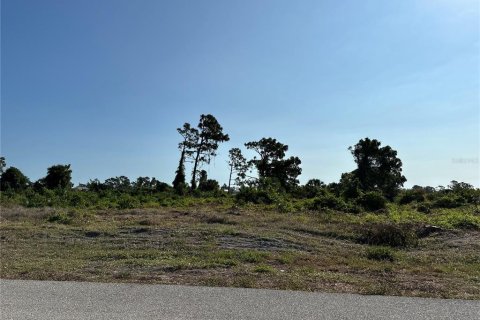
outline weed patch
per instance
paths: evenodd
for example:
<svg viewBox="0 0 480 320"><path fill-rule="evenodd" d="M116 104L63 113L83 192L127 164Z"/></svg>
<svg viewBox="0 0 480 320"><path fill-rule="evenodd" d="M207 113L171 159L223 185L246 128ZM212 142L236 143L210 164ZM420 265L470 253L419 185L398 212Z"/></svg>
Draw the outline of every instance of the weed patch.
<svg viewBox="0 0 480 320"><path fill-rule="evenodd" d="M387 247L371 247L366 249L366 257L370 260L384 261L388 261L392 262L395 260L395 256L393 251L391 248Z"/></svg>
<svg viewBox="0 0 480 320"><path fill-rule="evenodd" d="M380 223L367 226L363 226L361 230L361 234L359 238L360 242L365 244L382 246L401 247L415 247L418 243L418 238L414 228L410 225L399 225L391 223Z"/></svg>

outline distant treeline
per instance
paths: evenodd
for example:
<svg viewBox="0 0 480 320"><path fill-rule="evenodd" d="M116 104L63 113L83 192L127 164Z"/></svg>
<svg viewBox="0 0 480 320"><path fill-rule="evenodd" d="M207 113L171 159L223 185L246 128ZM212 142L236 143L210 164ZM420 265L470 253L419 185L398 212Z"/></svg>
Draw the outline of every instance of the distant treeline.
<svg viewBox="0 0 480 320"><path fill-rule="evenodd" d="M295 156L286 157L288 146L272 138L263 138L243 144L247 149L255 151L256 155L253 159L244 158L241 148L232 148L229 152L229 180L221 187L217 180L207 178L207 172L201 168L209 163L216 155L220 143L230 139L213 115L202 115L196 128L187 123L177 129L182 138L179 144L180 158L173 183L169 184L150 177L140 177L133 181L124 176L109 178L102 182L95 179L74 188L71 179L72 170L70 165L55 165L48 168L46 177L32 183L18 168L6 166L5 157L0 158L0 178L1 200L3 204L10 203L33 207L50 206L71 207L126 208L183 205L200 201L235 202L239 204L252 203L278 206L280 210L289 211L296 209L318 210L325 209L349 212L374 211L384 209L389 201L401 204L414 204L417 210L428 213L432 208L453 208L471 204L478 205L480 190L467 183L452 181L448 187L415 186L410 189L402 188L406 179L402 174L402 162L397 156L397 152L389 146L382 146L378 140L366 138L348 148L357 166L352 172L343 173L338 182L327 184L318 179L312 179L303 185L299 184L298 177L302 172L300 159ZM186 182L186 163L192 166L190 182Z"/></svg>

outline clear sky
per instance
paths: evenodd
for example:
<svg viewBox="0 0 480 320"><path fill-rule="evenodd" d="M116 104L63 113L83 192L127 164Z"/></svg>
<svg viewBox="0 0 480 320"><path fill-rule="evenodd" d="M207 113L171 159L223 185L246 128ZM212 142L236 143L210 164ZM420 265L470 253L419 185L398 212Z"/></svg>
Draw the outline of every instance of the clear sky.
<svg viewBox="0 0 480 320"><path fill-rule="evenodd" d="M313 177L328 182L338 181L342 172L354 170L353 159L347 148L365 137L375 138L397 150L408 181L406 185L446 185L453 179L480 186L479 168L480 138L480 93L479 0L404 0L400 1L370 0L238 0L228 1L140 0L79 0L75 1L1 0L1 152L9 165L17 167L33 181L45 176L47 167L56 164L72 164L74 183L125 175L133 179L139 176L153 176L171 184L179 157L177 147L180 137L175 130L185 122L197 124L200 114L213 113L232 139L221 145L218 156L207 169L210 177L224 183L227 179L226 157L229 149L263 137L273 137L290 146L289 155L299 156L302 161L301 183Z"/></svg>

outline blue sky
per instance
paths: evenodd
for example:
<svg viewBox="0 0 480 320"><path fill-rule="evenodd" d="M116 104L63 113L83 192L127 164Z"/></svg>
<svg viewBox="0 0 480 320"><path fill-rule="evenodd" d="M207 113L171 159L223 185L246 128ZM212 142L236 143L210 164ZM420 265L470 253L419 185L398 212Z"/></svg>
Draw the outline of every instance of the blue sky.
<svg viewBox="0 0 480 320"><path fill-rule="evenodd" d="M1 150L9 165L17 167L33 180L43 177L49 165L71 163L75 183L121 175L130 177L149 176L171 183L179 158L177 128L185 122L196 124L201 113L212 113L232 139L220 147L218 156L207 169L210 177L226 183L228 149L264 137L273 137L290 146L289 155L299 156L302 161L301 183L313 177L328 182L338 181L341 173L354 169L353 159L347 148L365 137L375 138L397 150L408 185L446 185L453 179L480 186L479 164L480 144L480 60L479 1L473 0L338 1L334 0L148 1L113 0L51 1L3 0L1 10Z"/></svg>

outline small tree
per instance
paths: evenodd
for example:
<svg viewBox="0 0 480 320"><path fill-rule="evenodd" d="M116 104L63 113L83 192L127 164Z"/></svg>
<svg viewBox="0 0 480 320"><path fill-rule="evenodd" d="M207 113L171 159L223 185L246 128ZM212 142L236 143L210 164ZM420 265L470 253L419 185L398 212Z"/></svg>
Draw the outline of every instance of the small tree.
<svg viewBox="0 0 480 320"><path fill-rule="evenodd" d="M283 144L272 138L262 138L261 140L249 142L244 145L248 148L256 151L259 157L249 161L249 163L254 165L257 169L258 173L260 179L265 178L269 178L277 180L284 189L289 189L297 185L298 183L297 177L301 174L301 170L300 166L301 162L298 157L291 157L287 159L284 159L288 146Z"/></svg>
<svg viewBox="0 0 480 320"><path fill-rule="evenodd" d="M192 150L194 147L198 137L198 130L191 127L190 123L185 123L182 128L177 128L177 130L182 137L183 141L179 143L178 147L181 152L181 155L175 177L173 182L173 186L177 193L182 194L184 193L186 185L185 174L185 162L187 157L192 155Z"/></svg>
<svg viewBox="0 0 480 320"><path fill-rule="evenodd" d="M354 173L348 172L350 173L343 173L340 180L339 185L339 195L341 195L346 199L353 199L357 198L361 195L361 191L360 182L356 175Z"/></svg>
<svg viewBox="0 0 480 320"><path fill-rule="evenodd" d="M70 188L74 185L71 182L71 175L72 171L70 168L70 164L66 165L55 165L47 169L47 176L43 180L46 188L51 189L58 189L56 188L65 189Z"/></svg>
<svg viewBox="0 0 480 320"><path fill-rule="evenodd" d="M322 190L326 187L325 183L318 179L311 179L303 186L302 190L303 196L307 197L308 198L313 198L321 194L322 194Z"/></svg>
<svg viewBox="0 0 480 320"><path fill-rule="evenodd" d="M228 193L230 193L231 189L232 175L234 174L236 175L235 182L237 185L241 185L243 180L245 180L247 171L248 171L250 166L246 158L242 154L240 148L233 148L229 150L229 160L228 162L230 169L228 187Z"/></svg>
<svg viewBox="0 0 480 320"><path fill-rule="evenodd" d="M0 181L0 189L3 191L8 190L12 190L17 191L26 189L30 184L29 179L18 169L14 167L10 167L4 171L1 176Z"/></svg>
<svg viewBox="0 0 480 320"><path fill-rule="evenodd" d="M199 187L200 187L206 183L208 179L207 172L206 170L201 170L199 173Z"/></svg>
<svg viewBox="0 0 480 320"><path fill-rule="evenodd" d="M230 140L228 134L224 134L222 127L214 116L209 114L206 115L202 114L198 125L198 129L190 128L188 124L183 125L187 125L189 138L185 148L185 156L190 156L193 162L193 166L191 182L191 189L193 190L197 188L197 178L198 168L204 163L209 164L212 158L216 156L216 152L219 146L219 143Z"/></svg>
<svg viewBox="0 0 480 320"><path fill-rule="evenodd" d="M208 179L207 173L205 170L201 170L199 176L200 176L199 180L198 189L205 192L211 191L215 191L219 190L219 185L217 181L212 179Z"/></svg>

